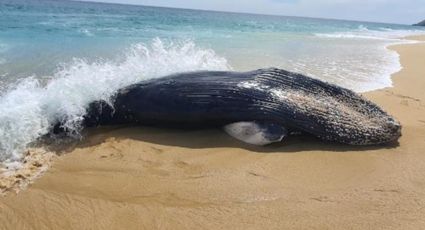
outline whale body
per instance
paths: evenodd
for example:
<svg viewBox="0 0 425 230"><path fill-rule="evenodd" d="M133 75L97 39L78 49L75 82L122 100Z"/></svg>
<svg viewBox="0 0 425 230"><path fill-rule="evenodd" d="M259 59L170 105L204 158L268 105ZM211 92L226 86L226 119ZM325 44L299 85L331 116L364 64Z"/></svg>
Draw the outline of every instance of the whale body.
<svg viewBox="0 0 425 230"><path fill-rule="evenodd" d="M308 133L323 140L354 145L372 145L388 143L397 140L401 135L401 124L376 105L350 90L299 74L275 68L270 68L246 72L218 71L201 71L176 74L160 78L143 81L119 90L114 97L112 105L102 101L97 101L90 104L85 117L84 126L91 126L125 124L138 124L168 126L195 127L224 127L225 131L236 138L251 144L264 145L280 141L291 133L296 132Z"/></svg>

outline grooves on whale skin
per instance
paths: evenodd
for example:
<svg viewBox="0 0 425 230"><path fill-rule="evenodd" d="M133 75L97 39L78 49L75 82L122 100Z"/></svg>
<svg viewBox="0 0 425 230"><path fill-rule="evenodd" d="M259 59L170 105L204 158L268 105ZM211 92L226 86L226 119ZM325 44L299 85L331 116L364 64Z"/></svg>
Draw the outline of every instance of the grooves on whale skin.
<svg viewBox="0 0 425 230"><path fill-rule="evenodd" d="M395 141L401 136L401 124L376 105L350 90L296 73L274 68L245 72L206 71L182 73L145 81L123 88L116 93L112 107L103 101L97 101L90 104L84 123L85 126L113 125L118 124L145 124L150 125L192 127L222 126L226 132L238 139L251 144L264 145L280 141L294 131L308 133L323 140L354 145L371 145L382 144Z"/></svg>

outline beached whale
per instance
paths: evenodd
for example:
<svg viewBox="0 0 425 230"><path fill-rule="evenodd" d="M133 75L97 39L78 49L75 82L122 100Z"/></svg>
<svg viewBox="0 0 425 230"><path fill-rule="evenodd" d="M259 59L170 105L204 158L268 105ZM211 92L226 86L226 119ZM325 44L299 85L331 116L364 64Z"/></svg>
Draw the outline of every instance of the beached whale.
<svg viewBox="0 0 425 230"><path fill-rule="evenodd" d="M311 134L323 140L355 145L372 145L393 142L401 136L401 127L399 123L376 105L357 94L347 89L299 74L274 68L245 72L206 71L182 73L144 81L119 90L115 95L112 106L102 101L93 102L88 109L84 124L88 126L123 124L127 123L169 126L223 126L226 132L240 140L251 144L264 145L280 141L289 134L295 132L302 132Z"/></svg>

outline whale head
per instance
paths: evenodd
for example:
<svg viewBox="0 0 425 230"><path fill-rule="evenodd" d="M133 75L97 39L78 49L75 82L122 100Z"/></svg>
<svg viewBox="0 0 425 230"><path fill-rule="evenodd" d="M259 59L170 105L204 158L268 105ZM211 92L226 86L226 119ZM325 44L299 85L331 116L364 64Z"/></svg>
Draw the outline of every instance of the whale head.
<svg viewBox="0 0 425 230"><path fill-rule="evenodd" d="M389 143L397 140L401 135L401 126L398 121L375 104L362 96L350 90L299 74L279 69L267 69L259 71L254 79L240 83L239 86L248 90L254 90L256 95L261 95L261 100L255 100L259 107L267 108L273 121L279 120L283 126L311 134L324 140L332 141L354 145L373 145Z"/></svg>

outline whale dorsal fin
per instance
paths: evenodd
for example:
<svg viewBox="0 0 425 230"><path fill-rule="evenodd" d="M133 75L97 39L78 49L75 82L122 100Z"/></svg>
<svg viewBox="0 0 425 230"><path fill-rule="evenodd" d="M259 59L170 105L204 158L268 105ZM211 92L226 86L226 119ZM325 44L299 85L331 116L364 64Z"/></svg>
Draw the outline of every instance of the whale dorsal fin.
<svg viewBox="0 0 425 230"><path fill-rule="evenodd" d="M239 122L233 123L224 126L224 130L231 136L239 140L249 144L262 146L281 141L286 135L287 137L288 131L284 127L278 124L265 122L250 122L243 121Z"/></svg>

